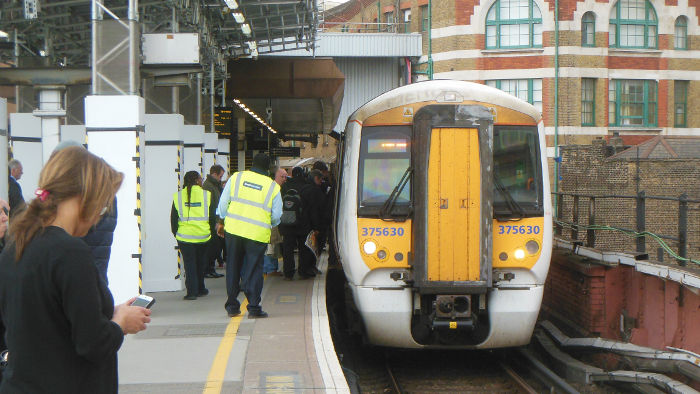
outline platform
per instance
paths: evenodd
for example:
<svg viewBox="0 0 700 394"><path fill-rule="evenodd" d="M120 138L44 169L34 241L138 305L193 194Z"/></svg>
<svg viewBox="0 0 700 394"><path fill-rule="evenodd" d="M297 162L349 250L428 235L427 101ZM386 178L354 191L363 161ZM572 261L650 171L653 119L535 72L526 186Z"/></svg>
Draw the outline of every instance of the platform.
<svg viewBox="0 0 700 394"><path fill-rule="evenodd" d="M210 294L195 301L182 300L184 292L148 293L157 300L153 308L152 321L147 330L135 335L127 336L119 354L119 371L120 393L252 393L267 392L290 393L350 393L336 355L330 333L325 301L325 271L327 258L323 255L318 264L322 274L313 279L305 280L284 281L281 276L268 276L264 283L262 306L270 315L264 319L249 319L246 313L233 318L228 317L224 308L226 294L224 277L205 280Z"/></svg>

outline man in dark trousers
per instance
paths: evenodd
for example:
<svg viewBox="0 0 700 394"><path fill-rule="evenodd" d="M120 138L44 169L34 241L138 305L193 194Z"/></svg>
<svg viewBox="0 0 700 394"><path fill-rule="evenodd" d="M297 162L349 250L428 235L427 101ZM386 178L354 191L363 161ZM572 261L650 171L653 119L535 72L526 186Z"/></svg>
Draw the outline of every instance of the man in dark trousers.
<svg viewBox="0 0 700 394"><path fill-rule="evenodd" d="M15 159L13 159L8 162L9 173L8 186L8 193L10 209L10 215L11 217L20 212L24 209L25 203L22 193L22 189L18 182L23 173L23 168L21 162Z"/></svg>
<svg viewBox="0 0 700 394"><path fill-rule="evenodd" d="M325 217L326 195L323 186L323 173L318 170L312 170L309 175L309 178L312 182L310 186L302 191L301 196L306 216L307 215L311 229L315 234L318 240L321 233L325 228ZM316 259L312 253L311 260L304 262L304 268L302 269L300 260L300 272L304 272L309 278L319 272L316 266ZM322 245L318 244L319 250Z"/></svg>
<svg viewBox="0 0 700 394"><path fill-rule="evenodd" d="M211 193L211 204L214 206L218 206L219 201L222 189L221 180L225 172L224 168L217 164L212 165L206 179L202 184L202 188ZM215 262L218 255L220 255L223 247L223 240L217 236L215 229L212 229L212 237L207 246L208 255L207 260L207 264L205 268L205 278L219 278L225 276L216 272L215 267Z"/></svg>
<svg viewBox="0 0 700 394"><path fill-rule="evenodd" d="M294 209L297 203L300 209L296 210L295 215L297 218L297 222L293 224L280 224L279 228L280 232L283 237L283 272L285 280L292 280L296 270L294 252L296 248L299 252L299 276L303 279L311 277L316 272L311 272L307 270L314 257L312 253L305 245L305 241L307 236L311 230L309 219L304 208L305 205L301 196L304 190L310 186L306 181L302 167L294 167L292 170L292 178L282 185L283 203L289 206L282 209Z"/></svg>
<svg viewBox="0 0 700 394"><path fill-rule="evenodd" d="M260 306L263 283L263 259L271 234L271 228L279 224L282 213L282 200L279 185L269 177L270 159L265 153L258 153L253 160L253 165L250 170L234 173L229 179L221 195L217 212L219 217L224 220L223 226L217 223L217 233L225 238L227 251L226 280L228 298L224 306L230 318L241 314L240 303L237 298L241 285L248 302L248 318L263 318L269 316Z"/></svg>

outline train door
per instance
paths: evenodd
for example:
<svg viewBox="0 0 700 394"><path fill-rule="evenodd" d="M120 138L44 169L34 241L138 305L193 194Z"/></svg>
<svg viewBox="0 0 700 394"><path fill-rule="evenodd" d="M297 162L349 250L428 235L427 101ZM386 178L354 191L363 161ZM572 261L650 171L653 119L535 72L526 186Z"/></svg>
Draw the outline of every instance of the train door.
<svg viewBox="0 0 700 394"><path fill-rule="evenodd" d="M432 136L430 141L428 171L428 242L427 277L428 281L480 281L480 248L481 168L479 149L478 128L434 128L431 132Z"/></svg>
<svg viewBox="0 0 700 394"><path fill-rule="evenodd" d="M484 294L491 285L492 217L493 201L492 178L493 116L486 107L478 105L443 105L427 105L417 111L414 117L412 139L413 192L412 255L413 286L422 294Z"/></svg>

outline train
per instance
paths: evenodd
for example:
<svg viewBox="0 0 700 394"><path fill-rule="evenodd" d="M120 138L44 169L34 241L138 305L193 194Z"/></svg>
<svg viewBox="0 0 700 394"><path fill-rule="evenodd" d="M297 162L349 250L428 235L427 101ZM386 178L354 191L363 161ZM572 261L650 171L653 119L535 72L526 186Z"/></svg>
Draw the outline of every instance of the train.
<svg viewBox="0 0 700 394"><path fill-rule="evenodd" d="M335 251L346 282L348 310L357 314L357 330L369 345L397 348L450 348L483 349L519 346L529 343L540 309L552 251L552 210L542 113L532 105L496 88L465 81L433 80L406 85L384 93L358 108L349 118L338 143L334 223L332 227Z"/></svg>

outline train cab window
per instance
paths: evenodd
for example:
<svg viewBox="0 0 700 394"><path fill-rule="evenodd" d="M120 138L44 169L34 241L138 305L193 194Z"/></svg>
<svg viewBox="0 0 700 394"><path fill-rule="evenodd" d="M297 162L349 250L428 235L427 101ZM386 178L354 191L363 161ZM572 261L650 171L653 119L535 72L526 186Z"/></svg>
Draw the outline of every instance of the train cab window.
<svg viewBox="0 0 700 394"><path fill-rule="evenodd" d="M536 127L500 126L495 126L493 154L494 162L494 217L500 219L506 219L522 217L541 216L543 212L542 180L538 133Z"/></svg>
<svg viewBox="0 0 700 394"><path fill-rule="evenodd" d="M411 198L411 186L410 177L402 189L399 185L403 177L409 170L411 162L411 149L410 142L411 130L410 126L367 126L362 129L359 163L358 188L358 215L369 217L378 216L396 188L397 194L390 211L390 215L406 215L409 211L409 206Z"/></svg>

